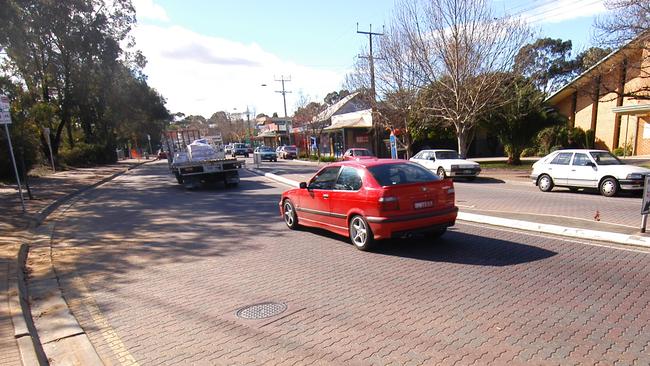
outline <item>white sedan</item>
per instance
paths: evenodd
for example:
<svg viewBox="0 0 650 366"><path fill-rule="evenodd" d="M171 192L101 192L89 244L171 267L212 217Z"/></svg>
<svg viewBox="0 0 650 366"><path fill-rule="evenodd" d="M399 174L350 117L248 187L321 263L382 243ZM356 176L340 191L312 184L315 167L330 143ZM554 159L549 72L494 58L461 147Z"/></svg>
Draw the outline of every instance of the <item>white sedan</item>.
<svg viewBox="0 0 650 366"><path fill-rule="evenodd" d="M626 165L608 151L583 149L572 149L570 150L559 150L551 153L533 164L533 170L531 174L531 178L541 191L547 192L552 190L553 186L568 187L571 191L576 191L580 188L597 188L603 196L611 197L621 190L642 190L645 176L650 173L650 169L631 165Z"/></svg>
<svg viewBox="0 0 650 366"><path fill-rule="evenodd" d="M463 177L472 180L478 176L481 170L480 165L474 161L462 159L457 152L453 150L434 149L432 150L423 150L419 152L409 160L417 163L432 171L442 178L448 178Z"/></svg>

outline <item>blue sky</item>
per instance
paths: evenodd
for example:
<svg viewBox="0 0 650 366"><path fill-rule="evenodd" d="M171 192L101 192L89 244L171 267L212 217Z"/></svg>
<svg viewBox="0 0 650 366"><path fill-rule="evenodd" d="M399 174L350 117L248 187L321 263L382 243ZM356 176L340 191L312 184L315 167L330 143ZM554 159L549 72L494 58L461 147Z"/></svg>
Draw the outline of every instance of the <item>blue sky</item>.
<svg viewBox="0 0 650 366"><path fill-rule="evenodd" d="M274 91L280 90L280 83L273 80L282 76L291 78L285 88L293 92L287 95L287 114L291 115L300 96L319 101L330 91L340 89L345 75L352 67L357 56L368 43L367 37L356 33L358 22L360 30L368 30L371 23L374 31L381 31L381 26L390 23L395 5L395 0L346 0L315 1L281 0L273 1L233 0L134 0L138 16L138 26L133 33L138 47L150 61L145 69L151 85L166 97L170 111L208 116L217 111L241 111L248 108L258 113L283 113L282 96ZM495 10L517 13L530 21L531 25L539 31L539 36L570 39L574 42L574 51L578 52L591 45L593 17L605 11L601 0L518 0L514 1L496 1L492 3Z"/></svg>

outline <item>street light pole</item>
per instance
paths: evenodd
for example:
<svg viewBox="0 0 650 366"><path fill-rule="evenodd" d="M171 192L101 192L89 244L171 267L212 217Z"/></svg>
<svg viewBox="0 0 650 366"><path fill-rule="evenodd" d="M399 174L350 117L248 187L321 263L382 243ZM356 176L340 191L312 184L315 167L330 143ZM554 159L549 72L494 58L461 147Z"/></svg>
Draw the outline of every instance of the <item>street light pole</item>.
<svg viewBox="0 0 650 366"><path fill-rule="evenodd" d="M282 87L282 91L276 91L276 93L281 93L283 97L284 112L284 116L286 119L287 115L286 98L286 94L292 92L290 91L286 91L285 88L285 82L291 81L291 77L289 76L290 77L286 80L282 74L280 79L275 79L275 81L281 82Z"/></svg>

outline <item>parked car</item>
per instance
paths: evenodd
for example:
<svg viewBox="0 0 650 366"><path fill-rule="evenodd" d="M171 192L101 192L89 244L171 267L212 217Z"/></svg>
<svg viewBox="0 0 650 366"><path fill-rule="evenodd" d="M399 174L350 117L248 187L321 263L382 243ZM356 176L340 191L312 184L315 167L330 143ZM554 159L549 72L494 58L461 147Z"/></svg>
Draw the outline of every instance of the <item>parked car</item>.
<svg viewBox="0 0 650 366"><path fill-rule="evenodd" d="M224 146L224 153L227 155L231 155L232 153L233 148L233 144L228 144Z"/></svg>
<svg viewBox="0 0 650 366"><path fill-rule="evenodd" d="M262 146L261 147L257 147L255 150L255 154L259 154L261 160L265 160L277 162L277 155L275 151L272 147Z"/></svg>
<svg viewBox="0 0 650 366"><path fill-rule="evenodd" d="M297 158L297 147L294 145L281 146L277 156L283 159L293 159Z"/></svg>
<svg viewBox="0 0 650 366"><path fill-rule="evenodd" d="M472 181L480 174L481 170L480 165L473 161L464 159L455 150L441 149L430 149L428 150L423 150L419 152L409 160L417 163L434 172L441 178L453 178L462 177Z"/></svg>
<svg viewBox="0 0 650 366"><path fill-rule="evenodd" d="M254 151L253 147L249 144L246 144L247 150L249 154L252 154Z"/></svg>
<svg viewBox="0 0 650 366"><path fill-rule="evenodd" d="M241 155L246 157L250 156L249 155L248 147L243 143L234 143L232 149L231 153L232 157L237 157L235 156Z"/></svg>
<svg viewBox="0 0 650 366"><path fill-rule="evenodd" d="M639 191L643 189L645 176L650 174L650 169L625 164L608 151L602 150L578 149L571 149L567 150L559 150L551 153L533 164L531 178L541 191L548 192L552 190L554 186L567 187L572 191L576 191L581 188L595 188L604 196L610 197L616 195L620 190L633 191Z"/></svg>
<svg viewBox="0 0 650 366"><path fill-rule="evenodd" d="M447 228L455 224L458 209L455 205L454 183L450 180L443 180L418 164L401 160L381 159L366 160L346 161L330 164L322 168L307 182L300 183L299 188L291 189L283 193L280 202L280 212L287 226L291 229L295 229L302 225L322 228L348 237L357 248L364 251L371 248L375 240L408 236L416 232L427 233L433 238L444 234Z"/></svg>
<svg viewBox="0 0 650 366"><path fill-rule="evenodd" d="M376 159L376 158L368 149L362 148L350 148L344 153L343 158L344 161L351 160L372 159Z"/></svg>
<svg viewBox="0 0 650 366"><path fill-rule="evenodd" d="M160 149L157 154L157 158L160 159L167 159L167 152L161 149Z"/></svg>

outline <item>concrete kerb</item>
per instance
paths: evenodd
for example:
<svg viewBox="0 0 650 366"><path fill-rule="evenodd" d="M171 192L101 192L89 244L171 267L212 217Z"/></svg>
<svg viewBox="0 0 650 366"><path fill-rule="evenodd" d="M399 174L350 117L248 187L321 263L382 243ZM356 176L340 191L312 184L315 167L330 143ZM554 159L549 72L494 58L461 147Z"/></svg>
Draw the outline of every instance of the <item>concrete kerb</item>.
<svg viewBox="0 0 650 366"><path fill-rule="evenodd" d="M650 237L592 230L531 222L469 213L459 211L457 219L462 221L486 224L495 226L512 228L541 233L551 234L575 238L609 242L620 244L650 248ZM271 179L292 187L298 187L299 182L270 173L265 173L256 169L248 169L248 170Z"/></svg>
<svg viewBox="0 0 650 366"><path fill-rule="evenodd" d="M17 259L16 274L12 276L9 292L10 296L10 314L14 328L14 336L17 342L23 365L48 365L50 360L54 361L65 357L53 357L46 354L41 343L31 312L26 277L26 265L29 254L29 244L22 243ZM93 184L80 189L56 200L38 213L30 220L28 231L33 239L34 232L43 222L46 218L62 205L76 197L109 181L131 170L144 164L156 160L138 162L127 167L122 171L118 172ZM90 347L95 354L81 358L86 365L90 359L99 361L98 365L102 364L94 348ZM67 305L60 292L57 278L57 289L62 303ZM85 341L90 342L84 332ZM88 346L83 348L89 350Z"/></svg>

